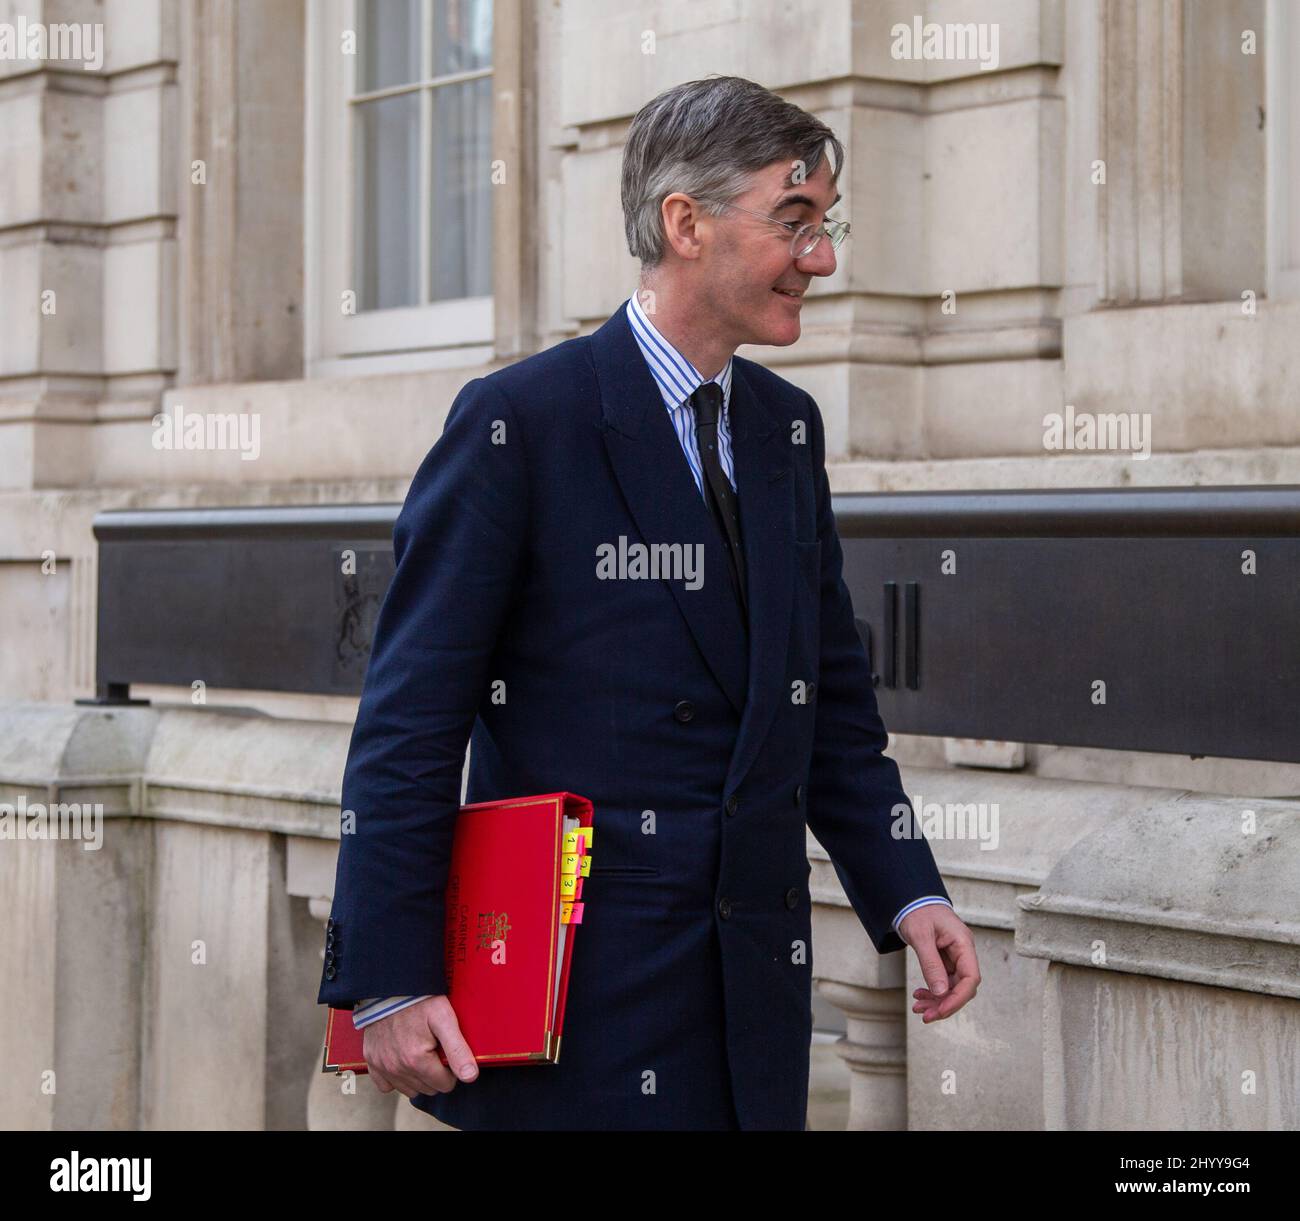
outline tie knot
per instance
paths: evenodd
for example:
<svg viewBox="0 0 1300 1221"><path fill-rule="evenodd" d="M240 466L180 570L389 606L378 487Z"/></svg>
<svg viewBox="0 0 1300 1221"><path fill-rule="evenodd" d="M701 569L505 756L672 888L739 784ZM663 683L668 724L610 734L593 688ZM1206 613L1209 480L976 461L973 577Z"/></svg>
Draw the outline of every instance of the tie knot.
<svg viewBox="0 0 1300 1221"><path fill-rule="evenodd" d="M703 383L691 394L690 399L695 412L697 427L702 426L716 425L722 405L723 397L722 387L716 382L708 381Z"/></svg>

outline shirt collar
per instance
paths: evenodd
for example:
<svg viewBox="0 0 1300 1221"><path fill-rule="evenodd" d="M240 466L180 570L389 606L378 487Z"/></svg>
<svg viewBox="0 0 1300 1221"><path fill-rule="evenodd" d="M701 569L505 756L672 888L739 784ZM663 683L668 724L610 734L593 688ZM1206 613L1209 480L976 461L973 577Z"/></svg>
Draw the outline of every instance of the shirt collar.
<svg viewBox="0 0 1300 1221"><path fill-rule="evenodd" d="M706 380L693 366L654 326L642 308L635 292L629 299L626 309L628 320L637 343L663 398L666 408L671 412L687 400L694 390ZM729 405L733 357L728 359L722 370L710 380L719 383L723 392L722 416L729 421Z"/></svg>

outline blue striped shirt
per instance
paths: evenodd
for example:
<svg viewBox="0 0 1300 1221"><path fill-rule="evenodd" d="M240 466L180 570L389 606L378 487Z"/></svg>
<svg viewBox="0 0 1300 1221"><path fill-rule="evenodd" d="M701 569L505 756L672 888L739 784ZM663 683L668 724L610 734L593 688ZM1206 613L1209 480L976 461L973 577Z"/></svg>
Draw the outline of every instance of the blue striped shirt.
<svg viewBox="0 0 1300 1221"><path fill-rule="evenodd" d="M627 302L626 313L633 335L659 390L689 468L702 497L704 493L702 468L695 433L694 409L689 400L694 390L706 380L661 334L646 315L634 293ZM718 424L719 453L722 467L734 490L736 485L732 452L729 413L733 358L729 358L722 370L710 380L719 383L723 392L723 405ZM427 998L423 996L370 998L358 1003L353 1012L354 1027L358 1029ZM951 904L941 896L926 896L912 901L899 912L892 924L896 933L901 920L919 907L934 903Z"/></svg>
<svg viewBox="0 0 1300 1221"><path fill-rule="evenodd" d="M634 293L627 302L626 313L634 337L660 392L675 432L700 493L704 498L703 475L695 431L695 413L689 397L706 379L655 328ZM735 491L736 485L732 452L729 410L733 360L729 357L722 370L710 380L719 384L723 392L723 404L718 423L718 448L722 468Z"/></svg>

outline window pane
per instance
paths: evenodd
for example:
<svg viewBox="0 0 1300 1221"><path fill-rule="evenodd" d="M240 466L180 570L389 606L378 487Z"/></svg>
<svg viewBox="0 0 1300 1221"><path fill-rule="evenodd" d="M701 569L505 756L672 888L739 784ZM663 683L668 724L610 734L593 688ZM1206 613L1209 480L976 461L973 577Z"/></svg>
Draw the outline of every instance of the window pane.
<svg viewBox="0 0 1300 1221"><path fill-rule="evenodd" d="M412 93L356 104L356 183L354 215L355 235L355 271L360 309L380 309L418 304L419 93Z"/></svg>
<svg viewBox="0 0 1300 1221"><path fill-rule="evenodd" d="M357 92L362 93L418 80L420 75L420 44L421 0L358 0L358 37Z"/></svg>
<svg viewBox="0 0 1300 1221"><path fill-rule="evenodd" d="M434 76L491 66L492 24L492 0L435 0L433 25Z"/></svg>
<svg viewBox="0 0 1300 1221"><path fill-rule="evenodd" d="M431 183L431 291L433 300L484 295L491 293L492 198L491 161L492 78L486 78L434 88Z"/></svg>

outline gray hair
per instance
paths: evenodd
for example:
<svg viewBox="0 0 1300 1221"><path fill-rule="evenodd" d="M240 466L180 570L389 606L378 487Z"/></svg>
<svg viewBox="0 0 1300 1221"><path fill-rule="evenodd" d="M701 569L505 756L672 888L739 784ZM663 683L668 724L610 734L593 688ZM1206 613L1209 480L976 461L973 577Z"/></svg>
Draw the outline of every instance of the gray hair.
<svg viewBox="0 0 1300 1221"><path fill-rule="evenodd" d="M704 202L707 211L715 215L751 187L753 173L777 161L803 162L803 178L811 177L819 167L828 142L833 153L832 177L838 178L843 162L844 148L829 127L804 110L754 82L735 76L717 76L680 84L656 96L636 113L629 130L622 159L621 196L629 253L641 260L644 269L656 266L665 254L660 212L663 199L674 192L683 192Z"/></svg>

